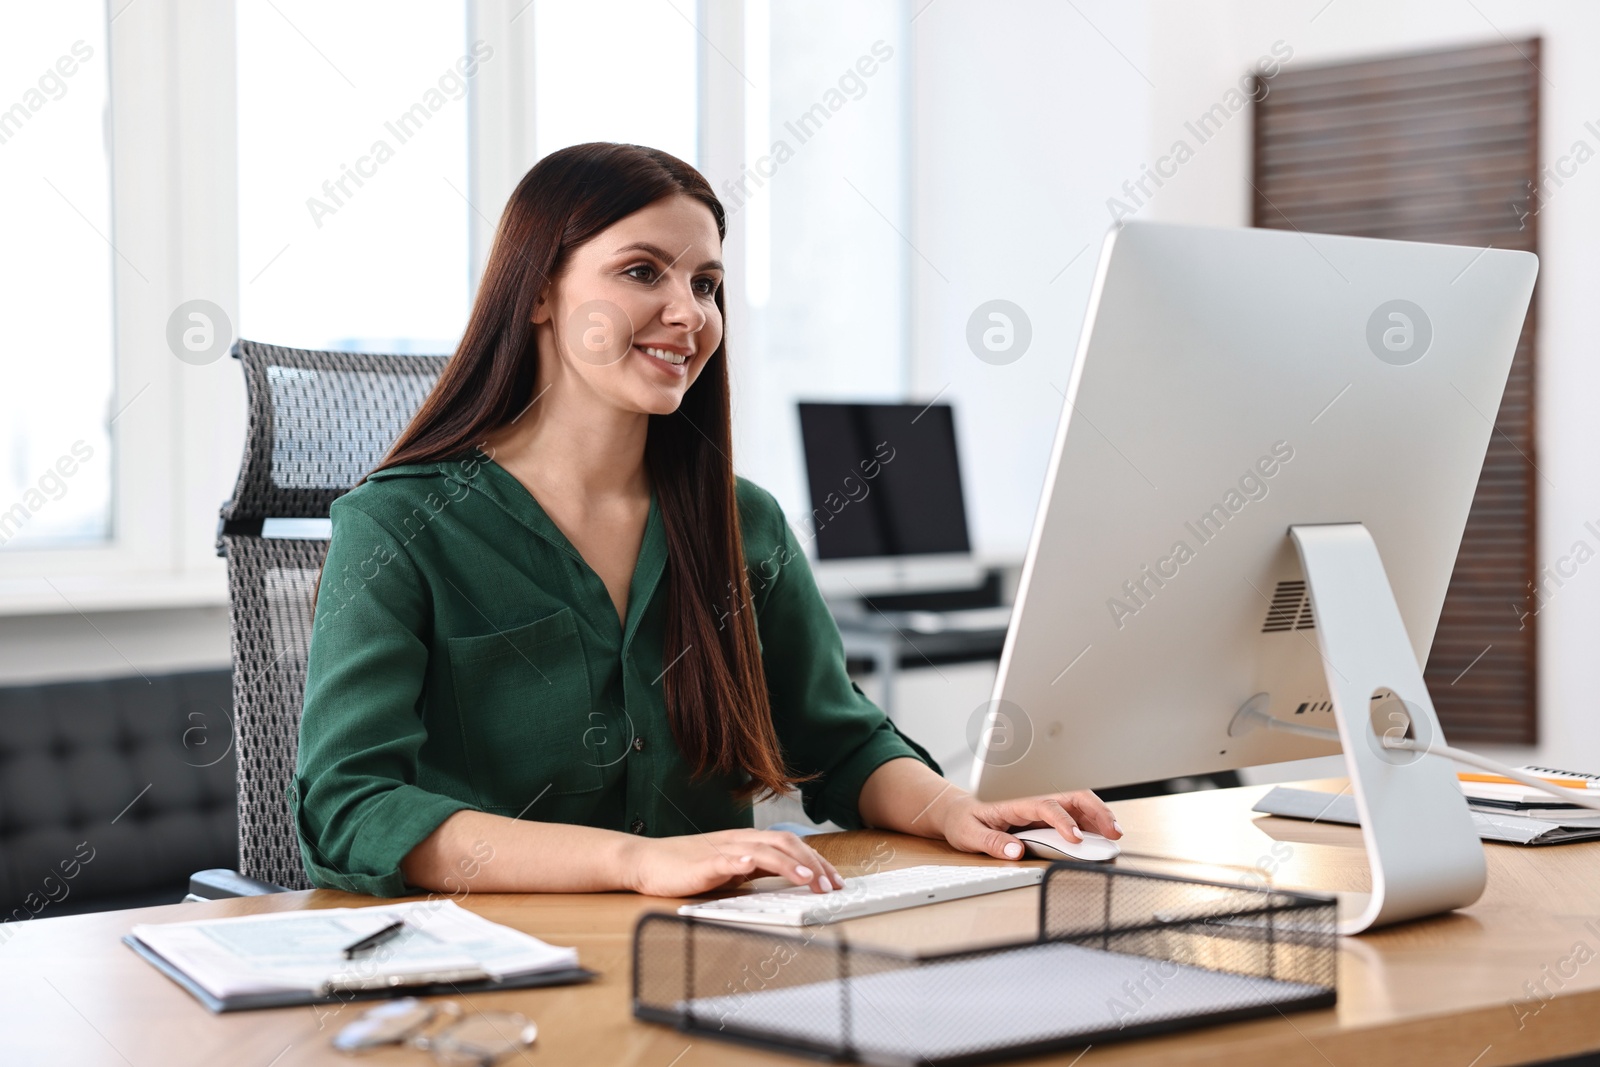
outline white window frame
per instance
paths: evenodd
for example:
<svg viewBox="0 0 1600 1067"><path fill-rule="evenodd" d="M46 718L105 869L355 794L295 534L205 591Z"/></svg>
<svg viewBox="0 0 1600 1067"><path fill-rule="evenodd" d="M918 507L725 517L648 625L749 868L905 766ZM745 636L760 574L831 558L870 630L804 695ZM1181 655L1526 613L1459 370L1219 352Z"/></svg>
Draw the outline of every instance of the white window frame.
<svg viewBox="0 0 1600 1067"><path fill-rule="evenodd" d="M165 345L167 318L180 303L201 297L219 305L236 325L239 313L237 63L234 4L154 0L108 0L110 78L114 349L111 541L86 547L17 547L0 555L0 616L77 613L226 604L226 564L214 553L218 510L233 488L244 443L246 398L238 363L226 355L202 367L179 361ZM527 0L467 0L468 40L488 40L498 61L484 65L469 90L469 263L475 292L503 205L534 160L534 17ZM672 0L686 11L696 4L700 31L700 168L714 184L737 175L743 155L742 81L733 67L743 50L740 0ZM738 336L746 316L737 290L730 311L735 358L745 351ZM743 249L731 241L725 252L731 271L742 272Z"/></svg>

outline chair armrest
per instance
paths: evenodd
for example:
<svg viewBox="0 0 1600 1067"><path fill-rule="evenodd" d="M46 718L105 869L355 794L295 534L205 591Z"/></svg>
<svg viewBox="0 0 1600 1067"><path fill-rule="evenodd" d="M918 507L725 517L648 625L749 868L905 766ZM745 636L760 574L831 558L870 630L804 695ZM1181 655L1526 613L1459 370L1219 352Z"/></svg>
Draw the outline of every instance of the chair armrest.
<svg viewBox="0 0 1600 1067"><path fill-rule="evenodd" d="M289 892L285 887L246 877L231 869L209 869L194 873L191 877L189 891L184 902L223 899L233 897L250 896Z"/></svg>

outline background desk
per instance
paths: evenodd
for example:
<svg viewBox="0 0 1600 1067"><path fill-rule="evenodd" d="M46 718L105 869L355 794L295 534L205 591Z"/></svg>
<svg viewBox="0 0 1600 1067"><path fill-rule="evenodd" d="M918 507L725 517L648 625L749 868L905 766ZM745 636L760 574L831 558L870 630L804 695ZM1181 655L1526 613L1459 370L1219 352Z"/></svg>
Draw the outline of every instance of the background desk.
<svg viewBox="0 0 1600 1067"><path fill-rule="evenodd" d="M1600 1048L1600 842L1538 849L1488 845L1490 876L1485 896L1469 910L1342 942L1338 1007L1093 1048L1085 1067L1133 1063L1352 1066L1386 1063L1470 1067L1536 1062ZM134 923L361 904L374 899L322 891L32 921L18 926L0 949L0 1062L8 1064L242 1065L252 1067L356 1063L426 1067L432 1060L412 1050L389 1050L354 1060L330 1050L329 1034L364 1008L362 1004L213 1015L117 941ZM657 1067L806 1062L636 1022L631 1018L629 949L633 923L644 911L669 909L677 903L619 893L590 895L470 895L464 906L558 944L577 945L583 963L603 974L585 986L474 995L472 1007L523 1010L540 1025L538 1049L512 1063ZM1123 865L1236 880L1257 869L1283 885L1362 891L1368 880L1357 829L1254 816L1248 810L1265 786L1124 801L1113 806L1128 834ZM1037 889L1025 889L852 921L852 936L929 949L1025 936L1034 930ZM864 831L812 839L845 873L931 862L989 862L922 839ZM1521 1020L1510 1005L1530 997L1523 983L1543 981L1554 996L1546 1003L1528 1000ZM1553 979L1580 941L1597 957ZM1022 1062L1070 1064L1077 1052Z"/></svg>
<svg viewBox="0 0 1600 1067"><path fill-rule="evenodd" d="M938 664L993 660L997 664L1004 646L1006 628L975 630L954 629L932 632L913 629L903 611L892 615L879 612L855 617L847 616L836 619L847 661L861 661L869 665L880 685L875 702L891 719L897 714L897 675L903 666L937 668Z"/></svg>

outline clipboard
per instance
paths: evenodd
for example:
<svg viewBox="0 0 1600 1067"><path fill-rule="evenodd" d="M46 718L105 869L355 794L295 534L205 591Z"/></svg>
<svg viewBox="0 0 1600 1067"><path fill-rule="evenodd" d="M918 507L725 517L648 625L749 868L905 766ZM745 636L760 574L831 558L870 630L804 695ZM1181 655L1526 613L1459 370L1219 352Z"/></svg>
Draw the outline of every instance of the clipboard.
<svg viewBox="0 0 1600 1067"><path fill-rule="evenodd" d="M401 993L418 996L453 995L587 982L597 977L598 973L582 967L563 968L498 979L477 972L475 977L467 973L409 975L400 980L334 987L324 992L290 989L265 993L238 994L219 999L154 950L130 933L120 940L194 997L212 1013L322 1004L341 1004L353 1001L380 999Z"/></svg>

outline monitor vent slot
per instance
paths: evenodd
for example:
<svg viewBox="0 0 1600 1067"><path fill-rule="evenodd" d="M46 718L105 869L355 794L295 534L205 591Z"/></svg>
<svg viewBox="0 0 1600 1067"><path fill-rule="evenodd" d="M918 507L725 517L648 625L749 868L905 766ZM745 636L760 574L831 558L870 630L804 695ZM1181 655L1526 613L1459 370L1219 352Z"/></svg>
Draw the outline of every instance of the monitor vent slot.
<svg viewBox="0 0 1600 1067"><path fill-rule="evenodd" d="M1262 629L1263 634L1313 629L1314 625L1311 602L1304 580L1279 581L1267 612Z"/></svg>

